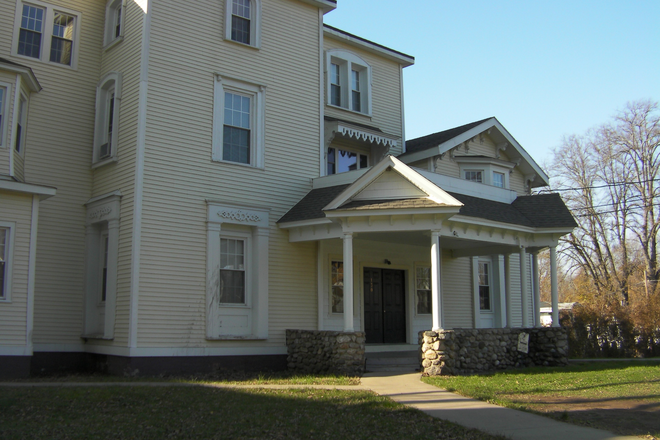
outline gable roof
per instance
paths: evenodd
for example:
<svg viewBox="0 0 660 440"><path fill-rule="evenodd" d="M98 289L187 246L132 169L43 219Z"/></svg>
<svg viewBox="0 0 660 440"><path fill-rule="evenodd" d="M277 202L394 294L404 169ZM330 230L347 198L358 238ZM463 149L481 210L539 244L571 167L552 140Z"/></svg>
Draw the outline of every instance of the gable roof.
<svg viewBox="0 0 660 440"><path fill-rule="evenodd" d="M519 159L519 168L526 176L533 177L531 187L540 187L549 185L549 178L546 174L525 150L501 124L494 116L440 132L406 141L406 152L397 157L407 163L415 162L443 154L482 133L487 131L496 143L501 143L511 147L511 149L507 148L506 153L510 159L515 160Z"/></svg>

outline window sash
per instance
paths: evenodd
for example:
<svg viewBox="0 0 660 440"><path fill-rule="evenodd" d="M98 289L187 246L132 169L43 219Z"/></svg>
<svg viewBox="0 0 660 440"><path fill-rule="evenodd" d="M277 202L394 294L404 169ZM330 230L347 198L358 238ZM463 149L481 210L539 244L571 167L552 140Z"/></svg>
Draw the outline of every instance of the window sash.
<svg viewBox="0 0 660 440"><path fill-rule="evenodd" d="M352 70L352 101L351 103L353 111L361 112L361 102L360 79L360 72L356 70Z"/></svg>
<svg viewBox="0 0 660 440"><path fill-rule="evenodd" d="M491 311L491 300L490 277L490 264L486 262L479 262L479 271L478 275L479 283L479 296L480 310L485 311Z"/></svg>
<svg viewBox="0 0 660 440"><path fill-rule="evenodd" d="M483 172L480 170L466 170L464 174L466 180L479 183L483 183Z"/></svg>
<svg viewBox="0 0 660 440"><path fill-rule="evenodd" d="M44 20L46 9L28 5L23 5L19 35L18 54L34 58L40 58L41 53L42 37L44 29Z"/></svg>
<svg viewBox="0 0 660 440"><path fill-rule="evenodd" d="M246 241L242 239L225 238L221 238L220 254L219 299L219 303L224 304L246 304L246 257L245 253L246 247Z"/></svg>
<svg viewBox="0 0 660 440"><path fill-rule="evenodd" d="M73 40L75 17L61 13L55 12L53 20L53 26L50 55L50 61L55 62L60 64L71 65L73 45Z"/></svg>
<svg viewBox="0 0 660 440"><path fill-rule="evenodd" d="M418 266L416 269L416 308L417 314L431 314L432 312L431 278L431 268L428 266Z"/></svg>
<svg viewBox="0 0 660 440"><path fill-rule="evenodd" d="M344 285L343 266L343 262L339 261L332 261L331 266L330 294L331 300L331 313L344 313L344 294L343 289Z"/></svg>
<svg viewBox="0 0 660 440"><path fill-rule="evenodd" d="M251 44L251 9L250 0L233 0L232 7L231 34L231 40L246 44Z"/></svg>
<svg viewBox="0 0 660 440"><path fill-rule="evenodd" d="M26 98L21 94L19 101L19 105L16 126L15 151L19 153L22 151L24 143L25 128L26 122L26 111L25 107L27 103Z"/></svg>
<svg viewBox="0 0 660 440"><path fill-rule="evenodd" d="M100 259L101 263L100 284L101 282L100 295L100 302L103 303L106 301L107 293L107 286L108 264L108 258L109 236L107 233L101 235Z"/></svg>
<svg viewBox="0 0 660 440"><path fill-rule="evenodd" d="M347 150L333 148L328 148L327 161L327 174L330 175L351 171L368 167L368 155Z"/></svg>
<svg viewBox="0 0 660 440"><path fill-rule="evenodd" d="M0 147L5 145L4 144L4 116L5 102L6 88L0 86Z"/></svg>
<svg viewBox="0 0 660 440"><path fill-rule="evenodd" d="M331 63L331 105L341 106L341 87L340 68L339 64Z"/></svg>
<svg viewBox="0 0 660 440"><path fill-rule="evenodd" d="M497 187L504 188L504 179L505 181L504 173L497 172L493 172L493 185Z"/></svg>

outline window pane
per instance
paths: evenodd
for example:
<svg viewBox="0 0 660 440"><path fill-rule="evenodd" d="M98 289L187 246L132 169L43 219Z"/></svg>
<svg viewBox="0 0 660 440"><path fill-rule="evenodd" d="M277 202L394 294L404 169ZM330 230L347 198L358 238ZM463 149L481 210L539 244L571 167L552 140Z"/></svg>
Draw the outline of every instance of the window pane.
<svg viewBox="0 0 660 440"><path fill-rule="evenodd" d="M220 270L220 294L219 303L240 304L245 304L245 272L243 271Z"/></svg>
<svg viewBox="0 0 660 440"><path fill-rule="evenodd" d="M338 64L332 63L331 66L330 78L331 86L331 93L330 100L332 105L341 106L341 89L340 72L340 68Z"/></svg>
<svg viewBox="0 0 660 440"><path fill-rule="evenodd" d="M431 290L417 290L417 314L432 314L431 299Z"/></svg>
<svg viewBox="0 0 660 440"><path fill-rule="evenodd" d="M59 13L54 14L53 32L51 46L50 61L68 65L71 65L71 59L73 39L74 17Z"/></svg>
<svg viewBox="0 0 660 440"><path fill-rule="evenodd" d="M465 179L471 181L475 182L482 183L482 171L465 171Z"/></svg>
<svg viewBox="0 0 660 440"><path fill-rule="evenodd" d="M352 101L351 106L353 111L361 111L361 104L360 81L360 72L356 71L357 70L352 70L352 95L351 99Z"/></svg>
<svg viewBox="0 0 660 440"><path fill-rule="evenodd" d="M0 88L0 146L4 146L3 139L3 123L4 111L5 93L5 89L1 87Z"/></svg>
<svg viewBox="0 0 660 440"><path fill-rule="evenodd" d="M239 17L234 15L232 19L231 40L250 45L250 21L247 19Z"/></svg>
<svg viewBox="0 0 660 440"><path fill-rule="evenodd" d="M489 264L485 262L479 262L479 272L478 276L479 280L479 292L480 310L491 310L490 285L489 268Z"/></svg>
<svg viewBox="0 0 660 440"><path fill-rule="evenodd" d="M360 169L368 167L368 157L365 155L361 155L359 156L360 160Z"/></svg>
<svg viewBox="0 0 660 440"><path fill-rule="evenodd" d="M355 153L342 150L337 150L337 172L340 173L349 171L357 169L357 154Z"/></svg>
<svg viewBox="0 0 660 440"><path fill-rule="evenodd" d="M232 14L243 18L250 19L250 0L233 0L232 9Z"/></svg>
<svg viewBox="0 0 660 440"><path fill-rule="evenodd" d="M39 33L21 29L19 35L18 54L27 56L35 58L39 58L40 56L41 41L42 35Z"/></svg>
<svg viewBox="0 0 660 440"><path fill-rule="evenodd" d="M428 314L432 313L431 281L431 267L416 267L416 304L417 314Z"/></svg>
<svg viewBox="0 0 660 440"><path fill-rule="evenodd" d="M493 185L497 187L503 188L504 186L504 174L502 173L497 172L493 172Z"/></svg>
<svg viewBox="0 0 660 440"><path fill-rule="evenodd" d="M331 300L332 304L331 308L333 313L344 313L343 298L343 262L332 261L331 270Z"/></svg>

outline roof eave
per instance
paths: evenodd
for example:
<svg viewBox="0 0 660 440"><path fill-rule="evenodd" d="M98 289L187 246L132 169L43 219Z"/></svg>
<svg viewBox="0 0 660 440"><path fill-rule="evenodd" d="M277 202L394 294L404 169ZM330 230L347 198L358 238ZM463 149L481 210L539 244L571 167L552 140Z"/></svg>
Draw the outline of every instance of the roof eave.
<svg viewBox="0 0 660 440"><path fill-rule="evenodd" d="M38 92L42 90L42 87L33 72L31 68L24 66L13 64L11 64L0 61L0 70L10 71L21 75L22 79L30 90L34 92Z"/></svg>
<svg viewBox="0 0 660 440"><path fill-rule="evenodd" d="M394 50L349 33L330 26L326 24L323 25L324 36L330 37L341 40L353 46L358 47L396 62L402 65L402 67L407 67L413 65L415 61L414 57Z"/></svg>
<svg viewBox="0 0 660 440"><path fill-rule="evenodd" d="M337 5L336 1L332 0L300 0L301 2L309 4L317 7L322 10L324 14L336 9Z"/></svg>

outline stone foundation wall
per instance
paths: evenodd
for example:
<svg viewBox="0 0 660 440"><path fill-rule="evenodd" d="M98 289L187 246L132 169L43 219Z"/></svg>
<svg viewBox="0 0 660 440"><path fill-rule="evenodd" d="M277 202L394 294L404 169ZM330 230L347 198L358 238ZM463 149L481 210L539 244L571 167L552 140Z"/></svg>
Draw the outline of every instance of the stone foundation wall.
<svg viewBox="0 0 660 440"><path fill-rule="evenodd" d="M302 373L326 373L343 374L351 376L359 376L363 374L365 369L365 332L349 332L306 330L286 330L286 340L288 353L287 364L288 369Z"/></svg>
<svg viewBox="0 0 660 440"><path fill-rule="evenodd" d="M538 366L562 366L568 364L568 340L566 331L561 328L530 328L526 329L460 329L437 331L424 331L419 333L421 367L424 375L461 375L500 370L517 367ZM519 347L519 336L522 332L529 335L527 353L518 349L524 349L524 345Z"/></svg>

